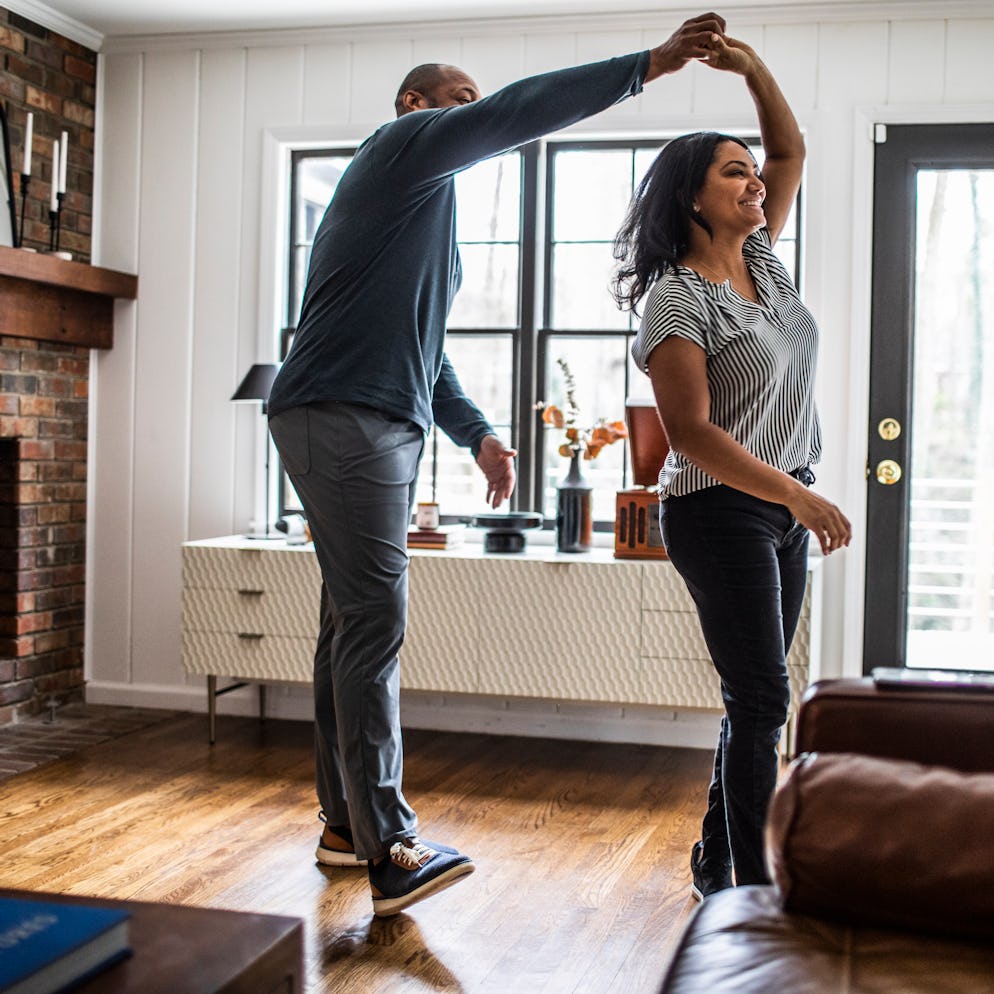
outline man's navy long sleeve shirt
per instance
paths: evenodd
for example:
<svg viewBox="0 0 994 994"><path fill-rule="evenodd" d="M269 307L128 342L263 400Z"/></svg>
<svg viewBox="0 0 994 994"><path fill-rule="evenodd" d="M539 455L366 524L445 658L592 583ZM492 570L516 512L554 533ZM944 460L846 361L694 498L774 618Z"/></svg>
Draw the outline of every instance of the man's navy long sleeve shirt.
<svg viewBox="0 0 994 994"><path fill-rule="evenodd" d="M481 411L466 397L444 352L445 323L462 275L456 243L454 174L476 163L582 120L640 92L649 64L648 51L523 79L471 104L411 112L381 127L362 144L342 178L315 236L300 317L292 348L273 386L269 401L270 415L303 404L332 401L366 405L413 422L427 432L435 421L456 444L477 449L482 438L492 430Z"/></svg>

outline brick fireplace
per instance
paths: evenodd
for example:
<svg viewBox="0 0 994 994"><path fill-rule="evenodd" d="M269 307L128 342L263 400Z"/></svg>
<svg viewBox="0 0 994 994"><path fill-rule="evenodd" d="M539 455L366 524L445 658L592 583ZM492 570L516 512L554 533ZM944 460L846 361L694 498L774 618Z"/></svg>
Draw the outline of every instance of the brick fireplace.
<svg viewBox="0 0 994 994"><path fill-rule="evenodd" d="M18 206L27 113L33 114L33 169L24 212L23 243L37 254L0 245L0 725L83 696L88 381L91 348L109 348L113 338L113 300L135 296L135 279L83 264L90 258L97 53L6 8L0 7L0 99L4 100L10 131L11 186ZM79 260L67 263L41 254L48 246L53 143L64 131L68 137L67 191L63 205L61 246Z"/></svg>
<svg viewBox="0 0 994 994"><path fill-rule="evenodd" d="M0 665L0 725L22 714L33 714L53 704L82 699L83 685L84 588L86 509L87 407L89 348L0 337Z"/></svg>
<svg viewBox="0 0 994 994"><path fill-rule="evenodd" d="M0 245L0 725L64 701L82 699L84 626L88 392L91 350L112 348L115 300L135 300L139 280L133 275Z"/></svg>
<svg viewBox="0 0 994 994"><path fill-rule="evenodd" d="M83 682L88 393L91 350L112 348L115 300L135 300L139 281L132 275L0 245L0 725L59 703L82 698Z"/></svg>

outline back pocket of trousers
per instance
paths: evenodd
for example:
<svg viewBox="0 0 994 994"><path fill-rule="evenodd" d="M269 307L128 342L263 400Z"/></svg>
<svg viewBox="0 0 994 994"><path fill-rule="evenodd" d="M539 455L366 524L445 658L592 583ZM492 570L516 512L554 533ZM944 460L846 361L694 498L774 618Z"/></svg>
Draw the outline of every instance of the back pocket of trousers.
<svg viewBox="0 0 994 994"><path fill-rule="evenodd" d="M309 412L307 406L300 406L282 412L270 418L269 427L284 467L291 476L304 476L310 471L311 465L309 430Z"/></svg>

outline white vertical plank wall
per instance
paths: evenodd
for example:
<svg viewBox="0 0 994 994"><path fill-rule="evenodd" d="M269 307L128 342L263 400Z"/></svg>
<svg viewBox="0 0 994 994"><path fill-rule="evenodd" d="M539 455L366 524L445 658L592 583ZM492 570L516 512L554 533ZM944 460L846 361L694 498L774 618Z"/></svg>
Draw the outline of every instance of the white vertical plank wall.
<svg viewBox="0 0 994 994"><path fill-rule="evenodd" d="M576 52L576 36L572 33L566 33L537 38L525 36L524 69L525 75L535 75L579 64L579 59Z"/></svg>
<svg viewBox="0 0 994 994"><path fill-rule="evenodd" d="M394 117L394 101L399 83L414 64L412 42L406 39L377 42L362 42L352 45L352 80L349 93L349 121L355 123L367 123L371 129Z"/></svg>
<svg viewBox="0 0 994 994"><path fill-rule="evenodd" d="M192 535L230 533L238 522L231 485L236 463L236 409L228 399L245 371L238 365L239 294L242 275L241 259L244 251L242 197L243 175L239 167L245 142L244 82L246 55L243 49L207 50L201 54L197 134L196 186L194 242L193 333L190 376L191 386L189 516L185 531Z"/></svg>
<svg viewBox="0 0 994 994"><path fill-rule="evenodd" d="M86 602L84 669L87 680L98 679L127 689L131 675L131 598L134 494L135 359L140 303L115 303L114 349L91 351L89 413ZM94 218L94 260L110 268L136 273L139 268L138 240L141 163L142 54L124 53L99 57L100 112L97 118L99 140L96 145L97 179L94 202L104 207Z"/></svg>
<svg viewBox="0 0 994 994"><path fill-rule="evenodd" d="M134 430L134 498L132 551L132 680L137 683L155 682L161 671L161 659L175 651L177 625L180 619L180 593L176 586L180 563L175 540L186 531L189 472L189 426L193 415L190 402L195 228L197 131L200 54L196 52L154 52L145 55L142 88L142 113L139 251L141 298L136 342Z"/></svg>
<svg viewBox="0 0 994 994"><path fill-rule="evenodd" d="M525 40L521 34L494 33L483 35L470 35L462 38L462 58L464 66L477 83L483 93L488 93L522 76L524 72Z"/></svg>
<svg viewBox="0 0 994 994"><path fill-rule="evenodd" d="M889 60L888 69L888 86L887 101L891 104L913 103L926 104L942 102L945 88L945 67L946 22L939 20L919 20L902 23L891 23L889 27L889 43L891 51L901 51L902 58Z"/></svg>
<svg viewBox="0 0 994 994"><path fill-rule="evenodd" d="M870 216L854 219L851 209L853 184L853 143L870 139L853 131L853 106L884 103L886 91L887 25L882 22L863 22L852 24L820 24L818 33L816 107L809 126L806 199L806 255L805 298L818 320L822 335L819 356L817 395L827 452L816 471L820 491L844 508L857 536L852 555L858 557L865 515L865 426L860 446L847 446L850 405L866 404L866 397L856 398L849 393L853 355L850 339L850 304L853 273L850 243L870 240ZM845 627L840 616L825 619L822 646L828 676L843 671L859 674L862 660L843 650ZM824 577L824 602L845 603L845 560L835 557L827 562Z"/></svg>
<svg viewBox="0 0 994 994"><path fill-rule="evenodd" d="M304 53L303 106L303 120L309 124L342 123L348 121L352 83L352 55L351 46L345 43L308 46Z"/></svg>
<svg viewBox="0 0 994 994"><path fill-rule="evenodd" d="M943 94L944 102L952 104L967 104L994 100L994 72L990 71L991 43L994 36L994 15L986 19L948 20L944 49L946 73Z"/></svg>
<svg viewBox="0 0 994 994"><path fill-rule="evenodd" d="M257 409L226 400L250 363L275 359L279 282L271 240L282 238L271 199L287 197L266 160L267 135L302 129L310 140L339 140L347 130L360 137L393 116L395 88L410 67L424 61L449 61L464 67L487 92L522 75L649 47L669 36L677 19L656 15L637 19L584 17L431 25L136 39L107 39L101 59L94 262L139 272L139 302L119 308L114 350L95 357L93 377L86 663L89 700L203 709L203 688L186 682L180 664L180 542L246 528L262 505L262 420ZM805 295L824 332L818 396L827 443L818 486L862 525L865 451L854 428L865 408L866 282L852 262L870 235L868 213L856 217L868 159L855 144L870 141L856 126L865 109L892 106L915 121L965 108L970 120L994 120L994 80L986 56L994 47L994 20L926 0L907 18L892 4L870 4L857 20L810 19L795 5L762 5L728 29L765 54L808 136L804 223ZM643 95L571 130L581 134L668 134L713 126L753 132L755 112L741 82L699 65L648 85ZM854 549L824 564L823 674L857 673L860 661L844 651L845 633L862 621ZM306 691L274 695L274 712L306 716ZM252 700L234 695L221 703L230 710L249 709Z"/></svg>
<svg viewBox="0 0 994 994"><path fill-rule="evenodd" d="M749 120L754 114L754 105L740 77L728 72L714 69L702 63L693 63L687 67L694 80L693 113L703 121L714 121L718 129L724 129L723 121ZM747 24L733 32L729 28L729 33L748 43L765 60L763 25ZM702 124L706 129L710 125Z"/></svg>

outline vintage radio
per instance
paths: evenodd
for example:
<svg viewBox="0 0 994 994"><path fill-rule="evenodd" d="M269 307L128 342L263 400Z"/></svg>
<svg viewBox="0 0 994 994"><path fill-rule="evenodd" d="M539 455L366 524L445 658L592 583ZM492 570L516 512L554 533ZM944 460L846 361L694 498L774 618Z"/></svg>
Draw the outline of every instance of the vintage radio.
<svg viewBox="0 0 994 994"><path fill-rule="evenodd" d="M617 492L616 501L615 540L614 557L619 558L636 558L667 559L659 526L657 481L659 472L669 450L668 442L653 401L629 399L626 403L625 418L628 431L634 488Z"/></svg>

